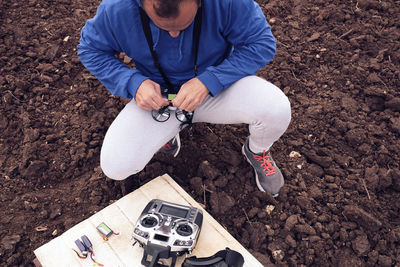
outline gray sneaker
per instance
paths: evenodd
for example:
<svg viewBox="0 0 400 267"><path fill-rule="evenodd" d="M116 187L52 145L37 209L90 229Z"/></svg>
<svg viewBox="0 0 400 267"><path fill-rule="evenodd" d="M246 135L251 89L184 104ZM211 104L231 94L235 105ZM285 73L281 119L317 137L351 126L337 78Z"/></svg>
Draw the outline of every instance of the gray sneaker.
<svg viewBox="0 0 400 267"><path fill-rule="evenodd" d="M169 141L162 147L160 148L159 152L161 152L173 155L175 157L177 156L180 150L181 146L180 138L179 133L176 136Z"/></svg>
<svg viewBox="0 0 400 267"><path fill-rule="evenodd" d="M256 183L258 187L261 191L271 193L274 197L278 196L279 190L284 184L284 179L282 174L280 170L272 158L269 151L265 151L259 154L256 154L250 151L248 143L248 138L242 148L242 152L245 156L254 169L255 173Z"/></svg>

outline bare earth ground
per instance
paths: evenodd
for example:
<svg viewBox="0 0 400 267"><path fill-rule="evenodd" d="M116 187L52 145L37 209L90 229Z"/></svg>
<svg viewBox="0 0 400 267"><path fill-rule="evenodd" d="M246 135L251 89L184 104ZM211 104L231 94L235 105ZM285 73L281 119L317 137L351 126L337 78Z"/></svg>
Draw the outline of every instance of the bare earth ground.
<svg viewBox="0 0 400 267"><path fill-rule="evenodd" d="M158 153L143 172L122 182L108 180L99 168L99 151L106 129L127 101L114 97L82 66L76 55L80 29L87 19L94 16L99 1L36 0L0 1L0 152L0 260L1 266L29 266L34 258L33 250L158 175L168 173L265 265L296 266L302 265L327 266L400 266L400 91L400 2L381 0L319 0L259 1L278 41L278 52L274 60L258 73L279 86L288 96L292 104L293 120L287 132L273 147L272 152L286 177L286 184L277 200L257 190L251 169L239 151L248 131L244 125L227 126L198 124L190 131L185 129L182 134L183 149L176 159ZM273 210L265 210L269 205L275 206Z"/></svg>

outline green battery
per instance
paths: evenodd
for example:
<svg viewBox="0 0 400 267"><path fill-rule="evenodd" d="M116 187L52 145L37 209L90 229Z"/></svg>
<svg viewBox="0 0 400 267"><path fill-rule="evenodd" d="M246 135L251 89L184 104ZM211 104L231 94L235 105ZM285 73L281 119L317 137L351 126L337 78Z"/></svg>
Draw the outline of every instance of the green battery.
<svg viewBox="0 0 400 267"><path fill-rule="evenodd" d="M113 234L113 231L103 222L95 228L103 235L108 238L109 236Z"/></svg>
<svg viewBox="0 0 400 267"><path fill-rule="evenodd" d="M176 97L176 94L168 94L168 100L171 101Z"/></svg>

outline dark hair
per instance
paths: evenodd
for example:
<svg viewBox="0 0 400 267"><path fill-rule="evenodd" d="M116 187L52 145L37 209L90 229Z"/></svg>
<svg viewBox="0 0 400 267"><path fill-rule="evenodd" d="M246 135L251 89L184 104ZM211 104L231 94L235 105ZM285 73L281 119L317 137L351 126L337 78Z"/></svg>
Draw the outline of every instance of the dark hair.
<svg viewBox="0 0 400 267"><path fill-rule="evenodd" d="M180 3L184 1L189 1L187 0L155 0L153 7L156 13L159 17L166 18L175 18L179 16L179 7ZM200 1L201 0L193 0L196 1L198 5Z"/></svg>

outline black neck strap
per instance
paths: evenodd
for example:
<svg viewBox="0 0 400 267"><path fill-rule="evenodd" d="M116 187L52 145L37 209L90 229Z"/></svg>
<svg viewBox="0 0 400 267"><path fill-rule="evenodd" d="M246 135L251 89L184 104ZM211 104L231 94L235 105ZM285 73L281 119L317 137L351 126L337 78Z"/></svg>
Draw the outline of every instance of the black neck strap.
<svg viewBox="0 0 400 267"><path fill-rule="evenodd" d="M243 267L244 263L244 258L241 253L227 248L225 250L221 250L209 257L199 258L195 256L190 257L185 259L181 267L208 267L213 266L218 267L216 266L224 267L222 266L231 267Z"/></svg>
<svg viewBox="0 0 400 267"><path fill-rule="evenodd" d="M173 92L174 90L172 84L166 75L162 68L160 64L156 53L153 48L154 43L152 36L149 22L149 18L145 11L139 6L140 15L142 24L143 31L145 35L149 49L153 58L154 64L162 76L167 86L169 91ZM202 10L201 6L202 4L200 1L196 15L195 20L193 32L194 48L195 57L194 60L194 72L196 77L198 75L197 66L197 62L199 46L200 34L201 30L202 14Z"/></svg>

